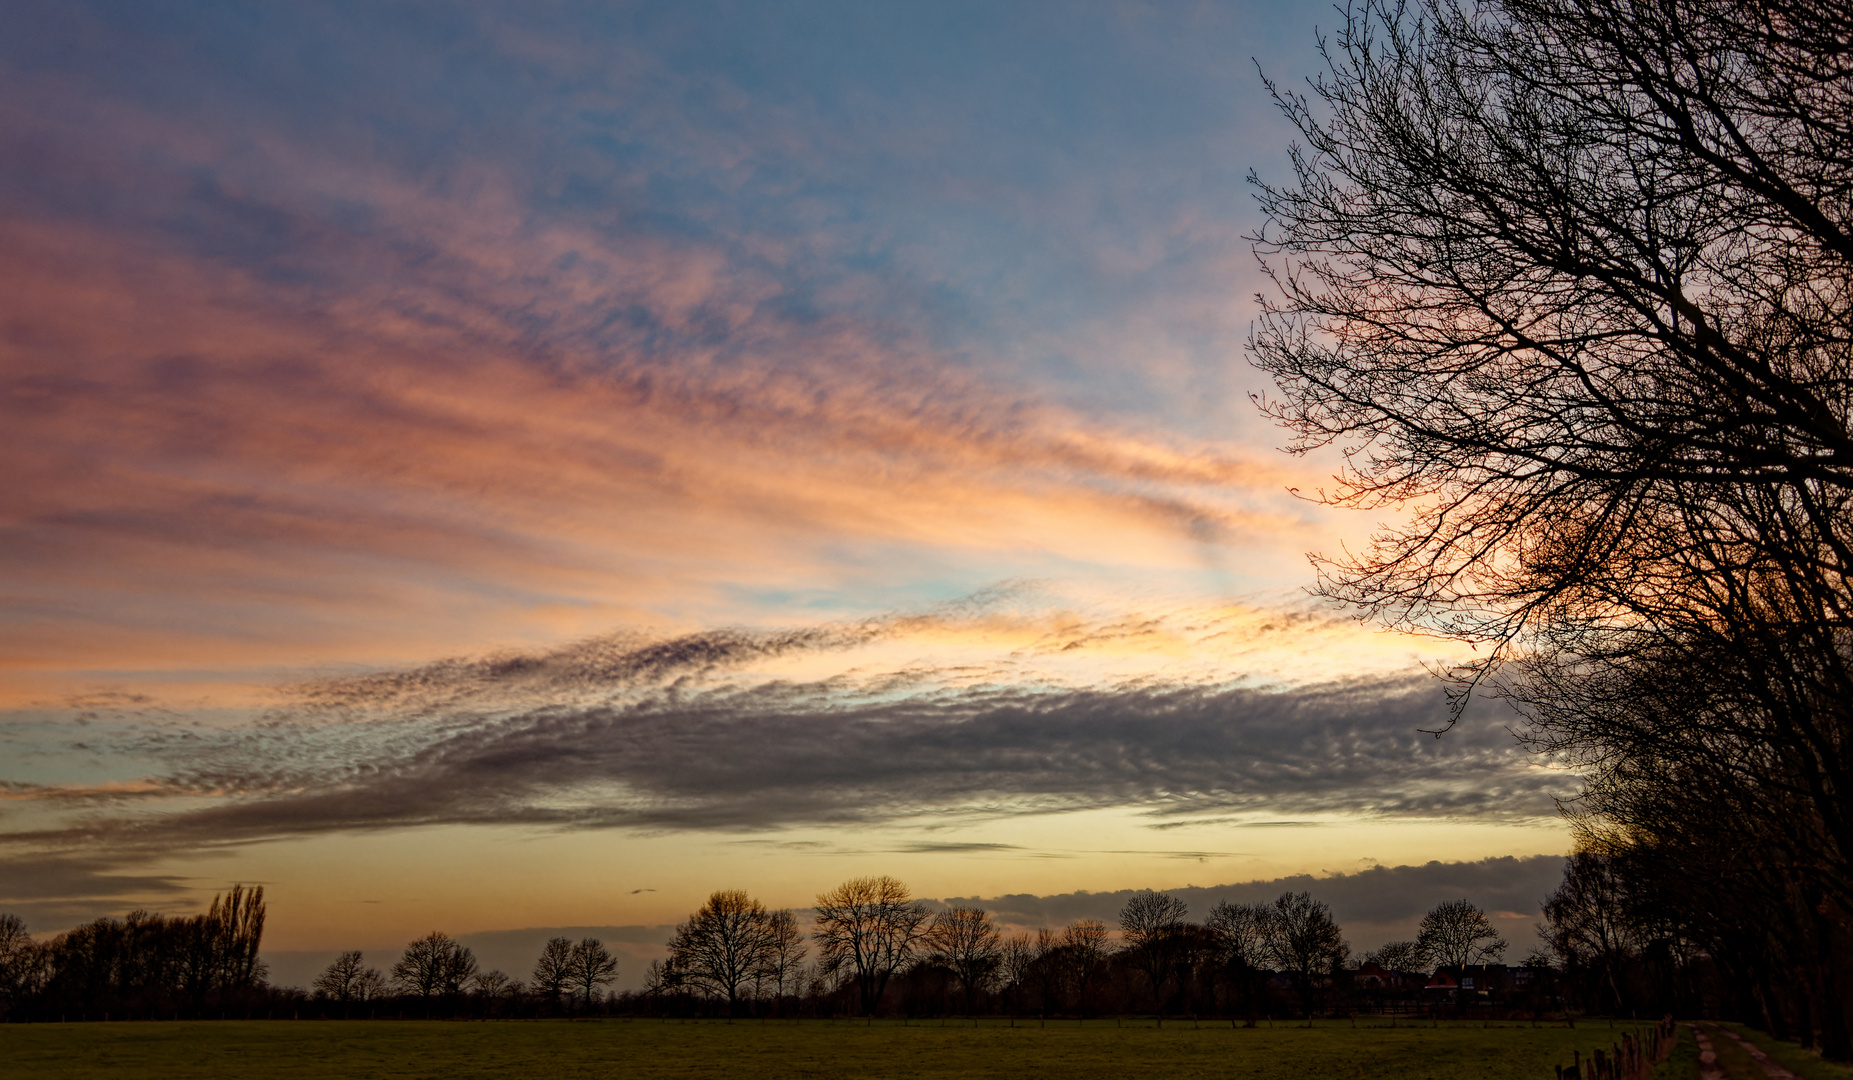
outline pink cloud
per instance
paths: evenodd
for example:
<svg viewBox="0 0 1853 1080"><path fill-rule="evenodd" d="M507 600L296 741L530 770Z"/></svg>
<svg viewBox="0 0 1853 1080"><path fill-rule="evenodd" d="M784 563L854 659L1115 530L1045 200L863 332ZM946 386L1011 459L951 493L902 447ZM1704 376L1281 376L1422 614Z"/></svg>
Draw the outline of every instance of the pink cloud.
<svg viewBox="0 0 1853 1080"><path fill-rule="evenodd" d="M0 410L11 480L0 500L10 538L0 557L16 587L0 635L15 671L362 660L479 645L482 632L557 635L563 604L612 621L725 616L729 588L831 587L842 551L880 552L902 578L912 564L1011 574L1044 559L1068 565L1189 571L1210 546L1286 563L1303 544L1307 509L1280 495L1292 474L1237 447L1103 423L945 353L919 329L878 309L795 318L779 310L781 260L801 258L804 239L733 235L689 239L622 232L597 211L537 216L521 186L486 164L455 170L437 186L261 131L208 132L127 105L78 103L87 135L32 140L34 120L15 106L0 122L42 151L44 168L89 183L134 155L171 162L129 196L156 208L185 203L182 175L211 173L216 204L253 205L282 237L279 253L250 257L198 249L141 210L122 225L23 214L0 221L0 287L12 300L0 344L5 373ZM342 227L326 208L342 201L367 207L365 227Z"/></svg>

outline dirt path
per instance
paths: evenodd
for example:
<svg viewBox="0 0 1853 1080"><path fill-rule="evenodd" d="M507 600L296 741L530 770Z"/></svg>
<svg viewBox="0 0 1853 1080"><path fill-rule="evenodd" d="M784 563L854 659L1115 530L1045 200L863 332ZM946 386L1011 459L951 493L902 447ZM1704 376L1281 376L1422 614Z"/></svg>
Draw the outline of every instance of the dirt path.
<svg viewBox="0 0 1853 1080"><path fill-rule="evenodd" d="M1700 1053L1699 1059L1701 1080L1799 1080L1794 1074L1770 1058L1763 1050L1731 1030L1720 1026L1691 1024L1691 1028L1696 1038ZM1715 1035L1724 1036L1750 1059L1750 1063L1760 1070L1760 1074L1742 1066L1733 1067L1721 1060L1711 1037Z"/></svg>
<svg viewBox="0 0 1853 1080"><path fill-rule="evenodd" d="M1705 1029L1695 1024L1690 1026L1695 1036L1699 1050L1700 1080L1726 1080L1725 1072L1719 1066L1717 1054Z"/></svg>
<svg viewBox="0 0 1853 1080"><path fill-rule="evenodd" d="M1794 1074L1770 1058L1762 1049L1729 1028L1717 1028L1725 1035L1732 1039L1749 1054L1772 1080L1797 1080Z"/></svg>

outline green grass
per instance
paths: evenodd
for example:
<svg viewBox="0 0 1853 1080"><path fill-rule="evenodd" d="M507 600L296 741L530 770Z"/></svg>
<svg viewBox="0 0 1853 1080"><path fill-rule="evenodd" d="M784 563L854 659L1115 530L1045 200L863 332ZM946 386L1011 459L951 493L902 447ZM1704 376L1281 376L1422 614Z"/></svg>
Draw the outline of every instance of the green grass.
<svg viewBox="0 0 1853 1080"><path fill-rule="evenodd" d="M1588 1053L1619 1038L1623 1027L1381 1026L1381 1020L1235 1030L1224 1024L1169 1024L1055 1021L1049 1027L877 1023L600 1020L581 1022L241 1022L0 1025L0 1078L160 1077L164 1080L540 1076L541 1080L614 1077L635 1080L754 1077L778 1080L879 1077L931 1080L978 1077L1084 1080L1127 1077L1236 1080L1301 1078L1391 1080L1547 1080L1574 1048Z"/></svg>
<svg viewBox="0 0 1853 1080"><path fill-rule="evenodd" d="M1805 1080L1853 1080L1853 1068L1824 1060L1797 1043L1777 1040L1762 1032L1744 1025L1734 1023L1726 1025L1757 1046L1778 1063ZM1729 1043L1728 1037L1719 1037L1714 1043ZM1762 1075L1759 1067L1757 1075Z"/></svg>
<svg viewBox="0 0 1853 1080"><path fill-rule="evenodd" d="M1658 1066L1652 1075L1652 1080L1699 1080L1700 1070L1698 1057L1699 1051L1696 1040L1684 1024L1678 1028L1678 1036L1674 1051L1669 1058Z"/></svg>

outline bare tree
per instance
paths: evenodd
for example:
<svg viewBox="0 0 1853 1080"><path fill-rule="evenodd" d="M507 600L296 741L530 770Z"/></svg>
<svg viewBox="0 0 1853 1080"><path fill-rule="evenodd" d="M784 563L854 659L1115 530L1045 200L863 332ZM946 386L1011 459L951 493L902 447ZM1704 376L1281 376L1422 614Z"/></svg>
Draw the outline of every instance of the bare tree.
<svg viewBox="0 0 1853 1080"><path fill-rule="evenodd" d="M359 951L344 951L337 956L312 983L316 991L341 1004L345 1017L349 1004L357 998L358 983L363 973L369 970L363 962L363 954Z"/></svg>
<svg viewBox="0 0 1853 1080"><path fill-rule="evenodd" d="M457 995L478 967L472 951L442 932L435 931L409 944L391 970L392 978L409 993L418 995L428 1006L432 997Z"/></svg>
<svg viewBox="0 0 1853 1080"><path fill-rule="evenodd" d="M372 1002L386 996L390 988L385 976L376 968L368 967L361 971L353 981L352 990L355 1002Z"/></svg>
<svg viewBox="0 0 1853 1080"><path fill-rule="evenodd" d="M1225 900L1219 902L1212 908L1205 925L1214 935L1219 947L1219 962L1241 970L1253 970L1265 967L1268 957L1268 944L1274 935L1275 910L1266 904L1233 904Z"/></svg>
<svg viewBox="0 0 1853 1080"><path fill-rule="evenodd" d="M1014 1013L1020 1014L1022 1010L1022 997L1027 986L1038 957L1037 937L1020 933L1005 936L1000 943L1000 973L1006 994L1010 997Z"/></svg>
<svg viewBox="0 0 1853 1080"><path fill-rule="evenodd" d="M817 897L814 934L821 966L828 975L847 971L855 979L864 1013L872 1016L893 973L912 959L919 948L931 911L913 899L903 884L889 876L855 878Z"/></svg>
<svg viewBox="0 0 1853 1080"><path fill-rule="evenodd" d="M808 951L805 937L793 912L788 909L770 911L766 917L765 944L759 964L754 973L755 982L766 981L772 984L776 1001L782 1002L789 987L796 989L802 980L803 963Z"/></svg>
<svg viewBox="0 0 1853 1080"><path fill-rule="evenodd" d="M1312 97L1277 95L1305 139L1292 186L1260 188L1268 218L1260 246L1280 291L1253 340L1254 356L1281 391L1263 407L1292 431L1298 451L1336 444L1347 463L1328 502L1414 510L1355 557L1323 563L1324 589L1394 626L1451 635L1487 648L1454 675L1456 700L1484 679L1522 708L1531 746L1587 770L1579 824L1590 847L1643 854L1619 865L1677 868L1652 848L1705 857L1683 815L1697 801L1722 831L1756 838L1743 849L1758 869L1687 916L1741 911L1741 925L1715 928L1718 945L1739 939L1750 970L1764 928L1796 926L1787 949L1840 938L1813 923L1822 909L1853 910L1853 501L1853 37L1847 5L1812 1L1489 0L1485 3L1367 1L1349 8ZM1844 943L1809 963L1801 1012L1829 1018L1816 1037L1828 1057L1853 1055L1834 971L1851 964ZM1758 879L1784 882L1756 898Z"/></svg>
<svg viewBox="0 0 1853 1080"><path fill-rule="evenodd" d="M1270 959L1270 944L1276 935L1276 914L1273 907L1263 904L1233 904L1223 899L1213 907L1205 923L1216 945L1216 964L1233 986L1247 1010L1250 1026L1254 1024L1259 1000L1265 992L1265 970Z"/></svg>
<svg viewBox="0 0 1853 1080"><path fill-rule="evenodd" d="M1483 911L1465 899L1441 903L1425 915L1420 926L1416 947L1420 954L1438 967L1451 968L1458 972L1469 964L1497 961L1503 954L1509 944L1493 927Z"/></svg>
<svg viewBox="0 0 1853 1080"><path fill-rule="evenodd" d="M23 997L31 981L29 970L37 966L37 947L27 930L26 923L18 915L0 912L0 1001L13 1002Z"/></svg>
<svg viewBox="0 0 1853 1080"><path fill-rule="evenodd" d="M987 913L979 908L952 907L938 913L933 917L925 938L936 959L950 969L959 983L967 1015L976 1013L976 1001L996 976L1001 955L999 931Z"/></svg>
<svg viewBox="0 0 1853 1080"><path fill-rule="evenodd" d="M1069 959L1062 947L1060 936L1046 927L1040 927L1034 935L1032 960L1028 970L1036 985L1038 992L1039 1013L1044 1017L1060 1009L1064 990L1070 978Z"/></svg>
<svg viewBox="0 0 1853 1080"><path fill-rule="evenodd" d="M771 915L762 903L740 890L723 890L714 892L703 906L678 927L670 943L670 963L688 985L726 999L731 1014L738 1011L742 986L764 973L773 944Z"/></svg>
<svg viewBox="0 0 1853 1080"><path fill-rule="evenodd" d="M1110 951L1107 926L1098 920L1084 919L1069 925L1062 933L1061 946L1070 958L1076 984L1077 1005L1084 1018L1092 1006L1093 993L1106 972Z"/></svg>
<svg viewBox="0 0 1853 1080"><path fill-rule="evenodd" d="M1530 712L1539 748L1598 760L1657 751L1804 801L1817 818L1815 886L1853 910L1853 737L1853 430L1853 136L1843 119L1853 107L1845 7L1803 0L1755 5L1704 1L1504 0L1465 8L1435 0L1412 12L1384 1L1353 7L1318 92L1330 119L1293 94L1280 98L1307 140L1294 188L1262 187L1272 272L1283 293L1254 339L1254 356L1282 390L1266 409L1294 432L1298 449L1338 442L1349 462L1331 502L1422 507L1409 525L1385 531L1355 559L1324 564L1326 588L1394 625L1445 633L1493 647L1460 674L1469 685L1515 655L1526 663L1501 687ZM1719 705L1635 717L1576 699L1578 686L1642 688L1628 673L1644 652L1656 671L1704 671Z"/></svg>
<svg viewBox="0 0 1853 1080"><path fill-rule="evenodd" d="M1619 969L1632 944L1633 930L1628 914L1623 884L1618 880L1612 860L1596 852L1579 851L1567 859L1564 881L1543 903L1546 944L1567 967L1586 967L1598 972L1610 999L1605 1003L1619 1012L1624 1000L1618 980Z"/></svg>
<svg viewBox="0 0 1853 1080"><path fill-rule="evenodd" d="M618 961L598 939L588 937L573 946L568 958L568 969L571 985L579 991L582 1007L589 1012L599 987L607 985L614 981L618 968Z"/></svg>
<svg viewBox="0 0 1853 1080"><path fill-rule="evenodd" d="M545 995L551 1004L558 1006L566 990L572 983L573 944L569 939L562 937L553 937L546 942L532 972L532 982L537 992Z"/></svg>
<svg viewBox="0 0 1853 1080"><path fill-rule="evenodd" d="M645 968L644 993L657 998L674 992L682 985L682 976L668 961L660 959L652 959Z"/></svg>
<svg viewBox="0 0 1853 1080"><path fill-rule="evenodd" d="M510 976L498 969L478 973L469 981L472 993L488 998L499 998L511 984Z"/></svg>
<svg viewBox="0 0 1853 1080"><path fill-rule="evenodd" d="M1271 273L1281 290L1252 347L1283 393L1266 408L1294 432L1300 450L1338 441L1349 450L1334 503L1423 507L1411 526L1384 531L1356 560L1325 564L1329 589L1392 622L1503 646L1537 630L1624 630L1642 617L1685 614L1714 600L1688 586L1741 572L1793 541L1780 565L1840 582L1853 526L1840 511L1853 480L1851 294L1822 284L1847 282L1853 262L1853 218L1843 198L1853 166L1844 118L1853 93L1841 65L1848 19L1816 3L1738 5L1695 0L1645 5L1596 0L1502 0L1469 8L1438 0L1413 8L1375 0L1351 8L1317 91L1329 120L1298 95L1278 95L1309 147L1295 153L1296 187L1261 186ZM1765 494L1787 527L1742 516Z"/></svg>
<svg viewBox="0 0 1853 1080"><path fill-rule="evenodd" d="M1162 1013L1167 1002L1163 991L1174 971L1181 947L1188 908L1184 902L1171 895L1149 891L1133 895L1123 907L1119 918L1125 954L1129 963L1147 977L1157 1011Z"/></svg>
<svg viewBox="0 0 1853 1080"><path fill-rule="evenodd" d="M1269 954L1275 965L1290 976L1308 1014L1315 1012L1321 990L1344 964L1350 950L1327 905L1304 892L1281 894L1274 905L1273 934L1269 942Z"/></svg>
<svg viewBox="0 0 1853 1080"><path fill-rule="evenodd" d="M1416 942L1404 940L1389 942L1364 955L1363 960L1368 963L1375 963L1386 971L1405 973L1425 973L1429 966L1426 959L1427 953Z"/></svg>

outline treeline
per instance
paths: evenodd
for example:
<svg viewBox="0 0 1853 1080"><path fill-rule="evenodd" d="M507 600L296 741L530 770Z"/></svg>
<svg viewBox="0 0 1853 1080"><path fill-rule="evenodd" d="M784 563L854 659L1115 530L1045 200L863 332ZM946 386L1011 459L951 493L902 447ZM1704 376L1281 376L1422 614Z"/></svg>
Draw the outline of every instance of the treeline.
<svg viewBox="0 0 1853 1080"><path fill-rule="evenodd" d="M1183 900L1148 890L1126 902L1115 927L1093 919L1031 933L1006 933L986 911L966 906L935 910L891 877L855 878L819 896L807 927L793 911L770 909L741 890L718 891L673 932L666 958L648 964L641 992L611 993L619 961L598 938L548 940L524 978L482 968L469 947L440 931L411 942L383 971L358 951L341 952L307 989L270 986L258 955L265 915L262 888L235 887L199 916L169 917L137 911L121 919L104 918L36 943L16 916L0 915L0 1017L8 1021L272 1016L307 1017L508 1017L611 1014L767 1016L900 1015L1212 1015L1246 1018L1299 1016L1419 1004L1429 969L1489 971L1506 947L1483 913L1466 900L1440 905L1425 918L1418 940L1394 944L1363 958L1397 970L1396 980L1358 979L1340 927L1325 904L1306 893L1287 893L1271 904L1220 903L1194 923ZM1537 994L1484 997L1475 1003L1540 1011L1554 1002ZM1426 1007L1467 1005L1451 993L1426 999Z"/></svg>
<svg viewBox="0 0 1853 1080"><path fill-rule="evenodd" d="M234 886L228 893L214 897L206 914L174 918L137 910L122 918L101 918L40 943L32 940L19 916L0 913L0 1010L6 1019L91 1019L244 1015L270 994L259 953L266 911L262 887Z"/></svg>
<svg viewBox="0 0 1853 1080"><path fill-rule="evenodd" d="M358 951L343 951L305 988L271 986L259 954L266 912L262 888L235 886L200 915L172 917L138 911L35 941L17 916L0 915L0 1018L6 1021L247 1017L407 1018L626 1015L807 1016L1215 1016L1239 1021L1358 1013L1531 1016L1588 1014L1704 1016L1746 1020L1780 1033L1819 989L1794 979L1781 953L1754 960L1730 950L1766 946L1780 925L1751 940L1699 939L1689 911L1713 901L1705 892L1676 893L1635 855L1584 851L1567 860L1564 882L1543 904L1542 945L1516 967L1500 963L1509 946L1482 910L1466 899L1439 904L1425 915L1414 940L1391 942L1355 958L1328 906L1308 893L1285 892L1272 903L1218 903L1195 922L1183 900L1152 890L1133 895L1112 925L1091 918L1032 932L1009 932L979 907L932 908L892 877L854 878L818 896L807 925L793 910L771 909L741 890L719 890L673 932L665 957L646 966L642 990L613 993L620 960L598 939L551 938L525 973L485 970L468 946L439 931L412 941L381 970ZM1744 971L1784 972L1789 978L1744 982Z"/></svg>
<svg viewBox="0 0 1853 1080"><path fill-rule="evenodd" d="M1508 948L1481 910L1466 901L1442 904L1425 918L1417 941L1398 943L1363 959L1400 965L1396 978L1359 978L1341 929L1327 905L1306 893L1284 893L1271 904L1217 903L1201 922L1192 922L1183 900L1150 890L1131 897L1113 927L1091 918L1032 933L1006 933L982 908L954 907L933 911L890 877L854 879L817 897L808 965L804 940L794 934L792 912L767 910L741 892L719 892L677 930L667 959L650 966L644 998L659 1011L740 1010L743 1003L810 1014L891 1012L909 1015L983 1014L1096 1016L1135 1013L1231 1017L1306 1016L1394 1006L1460 1008L1469 1001L1455 993L1423 997L1429 968L1485 969ZM1537 996L1483 1001L1489 1006L1542 1009L1551 1002Z"/></svg>
<svg viewBox="0 0 1853 1080"><path fill-rule="evenodd" d="M1492 978L1493 994L1423 994L1430 969L1480 972L1483 986L1507 946L1480 909L1465 900L1440 905L1425 918L1418 940L1393 944L1363 959L1396 965L1396 979L1359 978L1341 929L1327 905L1306 893L1285 893L1272 904L1218 903L1201 922L1192 922L1183 900L1147 891L1127 901L1114 927L1093 919L1031 933L1006 933L986 911L968 907L932 908L891 877L856 878L818 896L808 929L793 910L771 909L739 889L718 891L673 932L666 958L649 963L641 992L610 993L618 962L598 939L547 941L526 981L480 967L469 948L439 932L413 942L387 972L367 966L361 952L344 952L318 977L306 1006L318 1015L498 1017L605 1014L762 1016L1213 1015L1248 1020L1381 1009L1459 1009L1471 1004L1538 1013L1555 1005L1545 978L1511 994L1510 979Z"/></svg>

